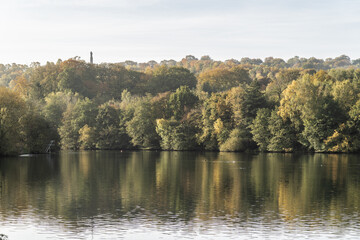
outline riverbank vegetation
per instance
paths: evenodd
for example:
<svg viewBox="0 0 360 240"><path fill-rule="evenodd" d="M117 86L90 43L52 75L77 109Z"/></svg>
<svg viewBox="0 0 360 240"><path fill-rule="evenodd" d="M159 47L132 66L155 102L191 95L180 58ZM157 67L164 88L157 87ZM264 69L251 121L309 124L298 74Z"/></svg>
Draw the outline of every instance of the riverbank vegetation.
<svg viewBox="0 0 360 240"><path fill-rule="evenodd" d="M339 152L356 152L360 150L360 59L353 60L343 55L334 59L299 58L295 57L287 60L269 57L264 60L244 58L240 60L215 61L206 55L198 59L192 56L187 56L179 62L172 60L165 60L159 63L152 61L145 63L127 62L110 64L91 64L76 58L43 65L36 63L29 65L0 65L0 141L0 155L9 155L24 152L38 153L43 152L50 140L55 140L57 149L145 149L183 150L244 151L269 151L290 152L294 151Z"/></svg>

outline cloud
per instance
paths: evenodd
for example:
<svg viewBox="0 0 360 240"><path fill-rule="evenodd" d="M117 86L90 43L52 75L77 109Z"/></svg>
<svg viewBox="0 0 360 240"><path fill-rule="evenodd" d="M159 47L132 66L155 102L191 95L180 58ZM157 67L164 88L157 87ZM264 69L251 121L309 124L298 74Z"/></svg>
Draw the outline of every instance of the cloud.
<svg viewBox="0 0 360 240"><path fill-rule="evenodd" d="M356 40L360 38L360 34L356 29L360 22L358 11L360 3L352 0L330 0L326 3L322 0L310 2L310 0L260 0L254 1L236 0L182 0L125 0L121 1L109 0L13 0L4 2L0 10L0 21L3 33L0 43L1 61L23 62L21 58L49 60L87 54L91 50L97 53L97 59L103 58L103 61L114 61L128 59L144 59L144 60L182 57L187 54L202 55L209 54L215 59L240 58L244 56L253 57L265 57L271 55L281 57L312 55L320 57L333 57L340 52L360 57L360 48ZM20 49L25 53L16 54Z"/></svg>
<svg viewBox="0 0 360 240"><path fill-rule="evenodd" d="M162 0L13 0L8 2L4 4L17 7L52 7L56 6L65 7L101 7L105 6L110 8L115 7L126 8L151 6L159 3Z"/></svg>

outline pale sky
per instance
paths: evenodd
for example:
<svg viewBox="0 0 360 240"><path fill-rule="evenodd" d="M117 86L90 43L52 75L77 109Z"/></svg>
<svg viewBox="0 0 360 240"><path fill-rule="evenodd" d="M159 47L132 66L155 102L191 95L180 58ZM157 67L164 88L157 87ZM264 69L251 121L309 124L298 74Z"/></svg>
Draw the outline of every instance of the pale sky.
<svg viewBox="0 0 360 240"><path fill-rule="evenodd" d="M142 62L167 59L181 60L184 56L190 54L199 58L204 55L210 55L214 60L239 59L243 57L260 58L271 56L287 59L296 56L304 57L333 58L345 53L353 59L360 58L360 0L193 0L0 0L0 63L23 63L55 61L60 58L64 60L76 56L88 61L90 51L94 52L95 63L108 62L119 62L127 60Z"/></svg>

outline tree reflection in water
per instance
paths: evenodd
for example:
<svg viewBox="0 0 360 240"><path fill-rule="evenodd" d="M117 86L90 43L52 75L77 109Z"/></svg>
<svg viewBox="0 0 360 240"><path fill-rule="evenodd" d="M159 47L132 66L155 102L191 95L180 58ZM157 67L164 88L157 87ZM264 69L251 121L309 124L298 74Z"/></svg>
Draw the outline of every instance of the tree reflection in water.
<svg viewBox="0 0 360 240"><path fill-rule="evenodd" d="M329 226L337 226L344 230L352 225L359 225L360 189L360 166L355 155L297 154L260 154L256 155L235 153L155 152L81 151L83 152L62 152L58 155L41 155L25 158L4 158L0 160L0 216L3 225L11 225L14 220L28 219L30 224L42 226L45 221L52 221L54 225L61 225L63 230L86 236L96 229L107 228L115 226L126 231L129 224L166 232L168 226L177 226L177 231L196 232L196 226L210 224L204 230L217 232L214 223L228 227L229 234L239 233L255 224L272 227L291 227L305 226L308 230L325 229Z"/></svg>

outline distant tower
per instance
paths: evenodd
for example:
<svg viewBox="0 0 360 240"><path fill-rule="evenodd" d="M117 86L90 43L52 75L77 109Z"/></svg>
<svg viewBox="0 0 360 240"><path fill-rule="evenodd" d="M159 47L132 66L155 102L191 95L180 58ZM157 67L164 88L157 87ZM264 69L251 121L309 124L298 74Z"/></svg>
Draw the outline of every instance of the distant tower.
<svg viewBox="0 0 360 240"><path fill-rule="evenodd" d="M93 64L93 54L91 50L90 55L90 63Z"/></svg>

